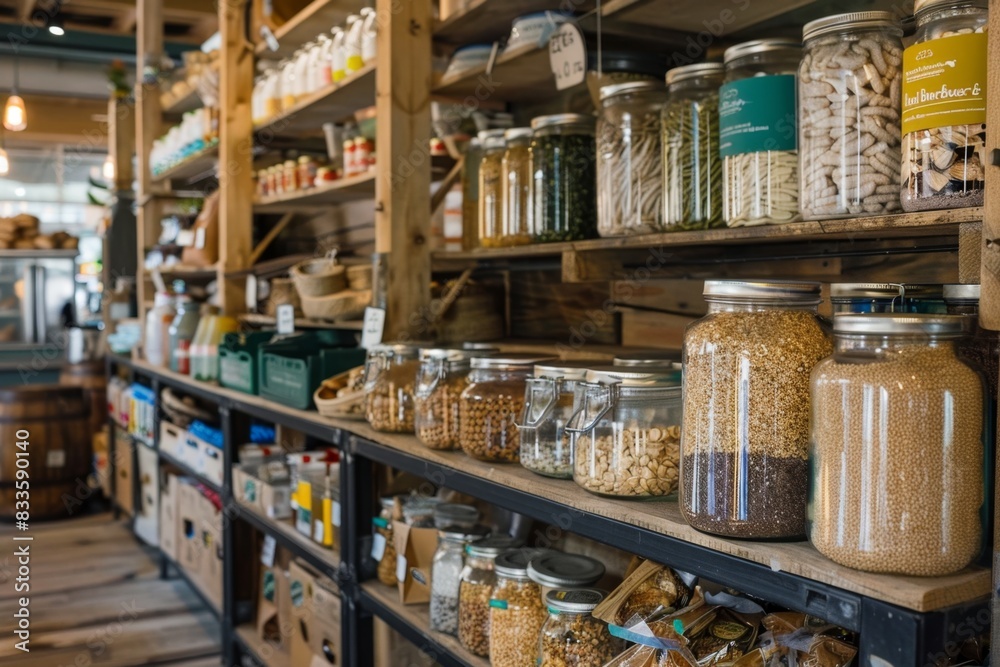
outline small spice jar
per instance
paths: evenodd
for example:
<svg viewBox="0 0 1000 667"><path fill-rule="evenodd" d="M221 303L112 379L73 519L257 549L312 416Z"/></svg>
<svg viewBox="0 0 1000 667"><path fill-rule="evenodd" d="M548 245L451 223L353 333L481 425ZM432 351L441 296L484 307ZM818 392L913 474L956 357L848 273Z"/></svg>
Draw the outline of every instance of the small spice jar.
<svg viewBox="0 0 1000 667"><path fill-rule="evenodd" d="M833 283L830 287L831 304L835 314L844 313L910 313L945 314L945 308L942 285L905 284L899 283Z"/></svg>
<svg viewBox="0 0 1000 667"><path fill-rule="evenodd" d="M983 205L985 188L986 81L988 0L918 0L914 6L917 27L913 43L903 53L902 75L904 83L902 99L902 208L907 211L942 209ZM945 97L943 91L969 88L970 95ZM930 61L924 56L929 52L934 54Z"/></svg>
<svg viewBox="0 0 1000 667"><path fill-rule="evenodd" d="M530 122L533 133L531 145L531 171L533 178L531 194L535 242L551 242L589 239L597 236L596 162L594 136L595 122L594 117L580 114L557 114L537 117Z"/></svg>
<svg viewBox="0 0 1000 667"><path fill-rule="evenodd" d="M706 281L704 291L709 314L687 327L684 344L684 381L681 472L681 510L687 522L700 531L732 537L762 539L804 536L809 472L809 372L833 350L826 326L819 318L820 284L808 282L780 282Z"/></svg>
<svg viewBox="0 0 1000 667"><path fill-rule="evenodd" d="M796 75L802 50L796 42L784 39L763 39L735 45L725 51L726 81L720 89L720 137L719 152L723 160L723 217L729 227L787 223L799 220L799 161L797 147Z"/></svg>
<svg viewBox="0 0 1000 667"><path fill-rule="evenodd" d="M528 564L533 558L543 554L547 550L529 549L518 549L503 553L495 559L494 566L496 581L490 601L490 626L489 655L491 667L536 667L539 632L546 618L546 610L541 597L541 587L528 576Z"/></svg>
<svg viewBox="0 0 1000 667"><path fill-rule="evenodd" d="M482 157L479 168L478 179L479 205L478 212L479 245L483 247L500 247L503 233L504 215L503 203L504 199L504 185L502 177L502 162L506 147L504 136L505 130L498 129L479 132L479 139L482 146Z"/></svg>
<svg viewBox="0 0 1000 667"><path fill-rule="evenodd" d="M393 516L397 498L390 496L380 498L380 515L372 519L374 531L371 555L373 560L377 561L377 577L380 582L388 586L397 586L396 566L397 567L393 533Z"/></svg>
<svg viewBox="0 0 1000 667"><path fill-rule="evenodd" d="M503 224L499 245L508 246L524 245L533 242L534 229L530 198L532 178L530 160L530 145L532 133L531 128L515 128L505 131L504 138L506 146L501 162L501 177L503 184Z"/></svg>
<svg viewBox="0 0 1000 667"><path fill-rule="evenodd" d="M550 477L568 479L572 478L572 460L569 434L564 430L574 411L574 397L577 386L586 376L587 362L555 362L535 365L533 378L527 380L524 411L518 426L520 437L520 463L527 469L538 474Z"/></svg>
<svg viewBox="0 0 1000 667"><path fill-rule="evenodd" d="M477 656L488 657L490 642L490 602L496 580L494 569L494 562L497 557L505 552L520 546L520 542L514 538L503 536L491 536L466 545L466 564L460 576L458 637L462 646Z"/></svg>
<svg viewBox="0 0 1000 667"><path fill-rule="evenodd" d="M805 219L823 219L861 215L876 215L899 210L901 85L902 77L902 27L890 11L864 11L826 17L806 24L803 31L805 46L799 72L799 131L801 211Z"/></svg>
<svg viewBox="0 0 1000 667"><path fill-rule="evenodd" d="M431 449L450 450L459 448L460 427L459 416L459 397L467 386L470 360L474 352L451 348L430 348L420 350L420 367L417 378L414 399L415 412L414 419L415 432L420 442Z"/></svg>
<svg viewBox="0 0 1000 667"><path fill-rule="evenodd" d="M300 189L299 175L296 160L286 160L283 165L282 175L283 189L285 193L292 193Z"/></svg>
<svg viewBox="0 0 1000 667"><path fill-rule="evenodd" d="M605 598L605 592L597 589L551 590L546 597L548 616L540 632L538 664L548 666L601 667L612 660L623 649L620 640L612 637L605 622L593 617L592 612Z"/></svg>
<svg viewBox="0 0 1000 667"><path fill-rule="evenodd" d="M484 537L489 530L481 526L480 529L452 526L438 530L438 546L432 561L431 576L431 591L429 609L431 630L454 635L458 632L459 594L466 545Z"/></svg>
<svg viewBox="0 0 1000 667"><path fill-rule="evenodd" d="M678 486L681 424L681 387L676 373L667 369L649 368L599 367L588 371L586 381L578 385L577 408L566 429L570 434L573 453L574 480L583 488L598 495L639 499L657 499L673 495Z"/></svg>
<svg viewBox="0 0 1000 667"><path fill-rule="evenodd" d="M603 237L659 232L663 226L663 185L660 119L661 111L667 100L666 85L656 81L636 81L601 87L602 108L596 131L597 165L598 233Z"/></svg>
<svg viewBox="0 0 1000 667"><path fill-rule="evenodd" d="M520 443L515 422L523 413L526 382L532 372L534 364L548 360L544 357L528 354L511 354L491 357L476 357L472 359L468 386L460 395L460 444L465 453L479 460L495 462L515 462L519 460Z"/></svg>
<svg viewBox="0 0 1000 667"><path fill-rule="evenodd" d="M837 563L866 571L919 576L943 576L961 570L971 562L981 548L980 508L983 501L983 380L958 354L957 344L967 327L961 316L919 315L841 315L834 319L835 348L832 356L816 366L812 381L812 478L809 537L816 548Z"/></svg>
<svg viewBox="0 0 1000 667"><path fill-rule="evenodd" d="M419 369L419 346L404 344L383 344L371 347L367 355L365 373L365 409L367 422L377 431L412 433L414 429L414 395L417 373Z"/></svg>
<svg viewBox="0 0 1000 667"><path fill-rule="evenodd" d="M722 162L718 153L719 143L719 89L725 78L725 67L719 63L700 63L671 69L666 77L670 97L662 113L663 152L663 177L664 225L667 230L692 230L724 227L722 203Z"/></svg>
<svg viewBox="0 0 1000 667"><path fill-rule="evenodd" d="M257 194L259 200L273 195L270 189L271 183L268 174L268 169L260 169L257 173Z"/></svg>

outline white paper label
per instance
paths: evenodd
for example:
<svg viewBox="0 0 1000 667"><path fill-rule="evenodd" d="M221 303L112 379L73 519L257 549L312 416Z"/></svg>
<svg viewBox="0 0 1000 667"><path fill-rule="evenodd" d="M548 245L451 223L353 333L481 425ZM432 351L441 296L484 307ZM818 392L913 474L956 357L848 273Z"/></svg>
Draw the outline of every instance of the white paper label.
<svg viewBox="0 0 1000 667"><path fill-rule="evenodd" d="M197 249L204 249L206 241L206 231L204 227L198 227L195 232L195 236L194 247Z"/></svg>
<svg viewBox="0 0 1000 667"><path fill-rule="evenodd" d="M333 502L332 519L332 525L339 528L341 525L341 506L339 502L335 501Z"/></svg>
<svg viewBox="0 0 1000 667"><path fill-rule="evenodd" d="M314 524L314 529L313 540L318 543L322 544L324 537L324 529L323 522L317 520Z"/></svg>
<svg viewBox="0 0 1000 667"><path fill-rule="evenodd" d="M551 35L549 46L550 65L556 81L557 90L563 90L584 82L586 75L586 44L582 33L576 25L569 23L565 23Z"/></svg>
<svg viewBox="0 0 1000 667"><path fill-rule="evenodd" d="M65 450L60 449L60 450L49 450L46 457L46 467L52 468L63 467L65 466Z"/></svg>
<svg viewBox="0 0 1000 667"><path fill-rule="evenodd" d="M371 552L372 559L376 561L381 561L384 555L386 547L386 540L385 536L377 532L373 537Z"/></svg>
<svg viewBox="0 0 1000 667"><path fill-rule="evenodd" d="M294 305L290 304L284 304L277 307L277 328L278 334L283 335L294 333L295 328L294 317L295 312Z"/></svg>
<svg viewBox="0 0 1000 667"><path fill-rule="evenodd" d="M266 513L269 518L275 518L275 509L273 506L269 505L266 509Z"/></svg>
<svg viewBox="0 0 1000 667"><path fill-rule="evenodd" d="M382 339L386 313L383 309L368 307L365 311L361 345L362 348L368 349L382 342Z"/></svg>
<svg viewBox="0 0 1000 667"><path fill-rule="evenodd" d="M398 582L405 582L408 570L406 557L403 555L397 555L397 563L396 574Z"/></svg>
<svg viewBox="0 0 1000 667"><path fill-rule="evenodd" d="M273 536L266 536L263 544L261 561L264 566L269 568L273 566L275 557L276 545L276 541Z"/></svg>

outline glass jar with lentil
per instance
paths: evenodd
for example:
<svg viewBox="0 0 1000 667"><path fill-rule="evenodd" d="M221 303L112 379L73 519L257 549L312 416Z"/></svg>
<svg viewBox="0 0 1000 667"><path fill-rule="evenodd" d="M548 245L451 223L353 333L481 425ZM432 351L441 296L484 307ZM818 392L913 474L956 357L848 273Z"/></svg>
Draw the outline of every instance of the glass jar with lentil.
<svg viewBox="0 0 1000 667"><path fill-rule="evenodd" d="M520 463L527 469L538 474L550 477L568 479L572 478L572 461L569 435L564 429L574 411L574 396L577 385L586 375L586 363L562 362L535 365L533 378L527 381L524 412L518 426L520 438Z"/></svg>
<svg viewBox="0 0 1000 667"><path fill-rule="evenodd" d="M597 589L551 590L546 597L548 616L541 630L539 642L538 664L547 667L602 667L622 650L621 642L611 635L605 622L593 617L592 611L605 597L605 592Z"/></svg>
<svg viewBox="0 0 1000 667"><path fill-rule="evenodd" d="M414 424L417 437L421 443L432 449L445 450L457 449L459 445L459 397L468 384L469 365L473 352L452 348L430 348L420 350L420 365L414 398L415 413Z"/></svg>
<svg viewBox="0 0 1000 667"><path fill-rule="evenodd" d="M867 571L919 576L944 576L961 570L975 558L981 547L980 509L983 502L984 448L982 443L984 384L979 374L958 356L957 343L965 333L966 323L961 315L841 315L834 319L835 347L833 355L820 363L812 373L812 477L809 538L818 550L839 564Z"/></svg>
<svg viewBox="0 0 1000 667"><path fill-rule="evenodd" d="M490 628L489 655L491 667L536 667L539 634L546 617L546 610L542 600L540 586L529 578L527 569L529 561L545 551L534 549L517 549L498 556L494 563L496 581L490 601Z"/></svg>
<svg viewBox="0 0 1000 667"><path fill-rule="evenodd" d="M819 283L776 282L706 281L704 292L709 314L687 327L684 344L684 378L681 456L681 510L688 523L700 531L731 537L759 539L788 539L804 537L809 479L809 375L813 368L833 350L827 327L818 316L820 289Z"/></svg>
<svg viewBox="0 0 1000 667"><path fill-rule="evenodd" d="M479 460L495 462L519 462L520 444L516 424L524 409L525 386L535 364L546 360L546 358L529 354L512 354L489 357L476 357L472 359L468 386L460 395L460 444L465 453Z"/></svg>
<svg viewBox="0 0 1000 667"><path fill-rule="evenodd" d="M533 134L531 145L532 201L535 242L551 242L589 239L597 236L596 222L597 216L594 117L579 114L558 114L536 117L531 123Z"/></svg>
<svg viewBox="0 0 1000 667"><path fill-rule="evenodd" d="M502 162L506 146L504 135L505 130L498 129L479 132L479 138L482 148L482 156L478 172L478 214L479 246L484 247L500 247L502 238L504 217L503 198L504 186L502 176Z"/></svg>
<svg viewBox="0 0 1000 667"><path fill-rule="evenodd" d="M496 580L494 569L494 561L499 555L520 545L517 539L505 536L494 536L466 545L466 564L460 576L458 638L463 647L478 656L485 657L489 655L490 632L490 602Z"/></svg>
<svg viewBox="0 0 1000 667"><path fill-rule="evenodd" d="M414 429L414 396L417 373L419 369L419 346L404 344L384 344L371 347L367 355L365 373L365 409L367 422L376 430L386 432L412 433Z"/></svg>
<svg viewBox="0 0 1000 667"><path fill-rule="evenodd" d="M534 234L533 212L530 199L531 185L530 145L532 133L530 128L513 128L506 131L504 137L506 147L501 163L501 177L503 184L503 224L499 244L503 246L525 245L533 242Z"/></svg>

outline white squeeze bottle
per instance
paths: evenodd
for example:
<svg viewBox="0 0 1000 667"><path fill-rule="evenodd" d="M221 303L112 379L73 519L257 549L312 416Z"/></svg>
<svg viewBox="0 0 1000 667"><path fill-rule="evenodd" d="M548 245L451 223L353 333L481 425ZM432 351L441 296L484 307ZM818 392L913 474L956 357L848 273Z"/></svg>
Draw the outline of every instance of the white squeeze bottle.
<svg viewBox="0 0 1000 667"><path fill-rule="evenodd" d="M175 315L174 301L172 295L165 291L158 291L154 298L154 306L147 314L145 331L144 350L146 361L155 366L164 366L168 358L168 329Z"/></svg>
<svg viewBox="0 0 1000 667"><path fill-rule="evenodd" d="M295 58L294 79L294 92L296 104L306 98L311 91L309 89L308 64L310 51L313 45L312 43L308 43L301 48L296 54Z"/></svg>
<svg viewBox="0 0 1000 667"><path fill-rule="evenodd" d="M345 41L347 34L344 28L338 27L334 27L331 32L333 34L331 50L331 63L332 81L337 82L342 81L346 75L346 57Z"/></svg>
<svg viewBox="0 0 1000 667"><path fill-rule="evenodd" d="M356 15L352 15L347 18L347 36L345 40L346 62L346 72L348 75L363 68L364 64L361 53L362 43L363 17Z"/></svg>
<svg viewBox="0 0 1000 667"><path fill-rule="evenodd" d="M310 54L310 70L311 88L313 92L323 89L331 83L331 70L329 49L330 39L324 33L318 36L316 44Z"/></svg>
<svg viewBox="0 0 1000 667"><path fill-rule="evenodd" d="M366 8L361 10L363 15L367 10L368 14L364 21L362 33L362 61L367 65L375 62L377 50L377 30L376 23L377 13L374 9Z"/></svg>

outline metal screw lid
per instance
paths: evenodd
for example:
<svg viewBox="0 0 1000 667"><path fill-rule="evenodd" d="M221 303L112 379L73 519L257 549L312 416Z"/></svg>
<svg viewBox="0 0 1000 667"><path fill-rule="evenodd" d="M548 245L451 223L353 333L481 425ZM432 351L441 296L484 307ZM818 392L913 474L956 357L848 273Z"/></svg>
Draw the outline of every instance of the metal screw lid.
<svg viewBox="0 0 1000 667"><path fill-rule="evenodd" d="M978 284L947 284L943 286L943 297L946 302L978 302L981 297L981 286Z"/></svg>
<svg viewBox="0 0 1000 667"><path fill-rule="evenodd" d="M680 368L679 364L682 360L682 349L651 349L617 354L612 361L614 366L627 367L636 367L659 366L675 368Z"/></svg>
<svg viewBox="0 0 1000 667"><path fill-rule="evenodd" d="M505 131L504 136L505 141L509 142L513 140L526 139L530 139L533 133L532 129L529 127L521 127L517 128L512 128Z"/></svg>
<svg viewBox="0 0 1000 667"><path fill-rule="evenodd" d="M528 577L528 565L531 560L536 557L551 552L551 550L534 548L516 548L503 553L496 558L494 566L497 575L507 577L525 579Z"/></svg>
<svg viewBox="0 0 1000 667"><path fill-rule="evenodd" d="M682 376L678 371L668 366L662 365L661 366L634 368L619 366L596 366L588 370L586 378L587 382L609 384L618 383L627 387L639 387L643 386L660 387L678 386Z"/></svg>
<svg viewBox="0 0 1000 667"><path fill-rule="evenodd" d="M942 298L942 285L922 284L880 283L833 283L830 287L831 299L867 297L874 298L897 298L901 297Z"/></svg>
<svg viewBox="0 0 1000 667"><path fill-rule="evenodd" d="M803 39L807 40L821 35L845 29L860 29L883 30L894 32L898 36L902 36L902 26L892 13L887 11L862 11L834 15L815 20L808 23L803 27Z"/></svg>
<svg viewBox="0 0 1000 667"><path fill-rule="evenodd" d="M438 529L438 534L440 538L451 541L474 542L483 538L489 534L489 528L485 526L477 525L470 528L456 525Z"/></svg>
<svg viewBox="0 0 1000 667"><path fill-rule="evenodd" d="M523 353L525 354L503 354L490 357L476 356L471 361L471 367L474 369L495 369L499 370L508 369L521 369L535 365L537 363L548 361L552 358L547 356Z"/></svg>
<svg viewBox="0 0 1000 667"><path fill-rule="evenodd" d="M531 129L536 131L540 129L553 127L572 126L573 128L582 132L592 133L594 131L596 119L592 116L583 114L566 113L564 114L558 114L539 116L535 118L531 121Z"/></svg>
<svg viewBox="0 0 1000 667"><path fill-rule="evenodd" d="M834 316L833 328L835 333L840 334L903 335L919 335L952 337L962 335L967 325L967 318L959 315L885 314L843 314Z"/></svg>
<svg viewBox="0 0 1000 667"><path fill-rule="evenodd" d="M954 6L957 0L916 0L914 4L914 15L921 13L925 10L931 9L935 9ZM975 6L984 8L988 7L988 0L965 0L961 3L964 5L968 3Z"/></svg>
<svg viewBox="0 0 1000 667"><path fill-rule="evenodd" d="M820 303L821 284L817 282L781 281L747 281L725 280L709 280L705 281L703 294L706 299L717 298L749 299L785 300L806 303Z"/></svg>
<svg viewBox="0 0 1000 667"><path fill-rule="evenodd" d="M699 77L720 77L725 75L725 67L723 63L708 62L706 63L698 63L674 68L668 71L666 75L666 85L671 86L680 82Z"/></svg>
<svg viewBox="0 0 1000 667"><path fill-rule="evenodd" d="M522 546L522 541L516 538L504 535L498 535L487 537L470 544L466 548L466 552L469 556L476 557L496 557L504 553Z"/></svg>
<svg viewBox="0 0 1000 667"><path fill-rule="evenodd" d="M599 589L586 588L584 589L554 590L549 591L546 596L546 603L551 611L574 613L589 613L605 599L607 593Z"/></svg>
<svg viewBox="0 0 1000 667"><path fill-rule="evenodd" d="M664 84L658 81L629 81L631 82L620 83L604 86L600 88L600 97L601 101L620 95L624 94L640 92L666 92L666 88Z"/></svg>
<svg viewBox="0 0 1000 667"><path fill-rule="evenodd" d="M424 348L419 351L419 357L421 361L432 360L438 360L452 362L458 362L471 359L474 356L483 354L483 351L476 351L457 348Z"/></svg>
<svg viewBox="0 0 1000 667"><path fill-rule="evenodd" d="M550 552L531 559L527 567L527 574L534 582L547 587L573 587L577 588L591 585L597 582L605 573L605 566L601 562L587 556L557 552Z"/></svg>
<svg viewBox="0 0 1000 667"><path fill-rule="evenodd" d="M779 51L797 52L801 50L801 44L793 40L785 38L770 38L744 42L728 48L724 53L724 61L727 65L733 61L754 54Z"/></svg>
<svg viewBox="0 0 1000 667"><path fill-rule="evenodd" d="M553 360L534 365L534 377L537 378L545 377L550 378L561 378L567 380L582 380L586 378L586 373L589 367L593 365L593 362L581 361L569 361Z"/></svg>
<svg viewBox="0 0 1000 667"><path fill-rule="evenodd" d="M469 524L478 521L480 514L479 510L473 506L465 504L455 503L440 503L434 509L434 516L435 522L440 522L444 524L459 523Z"/></svg>

